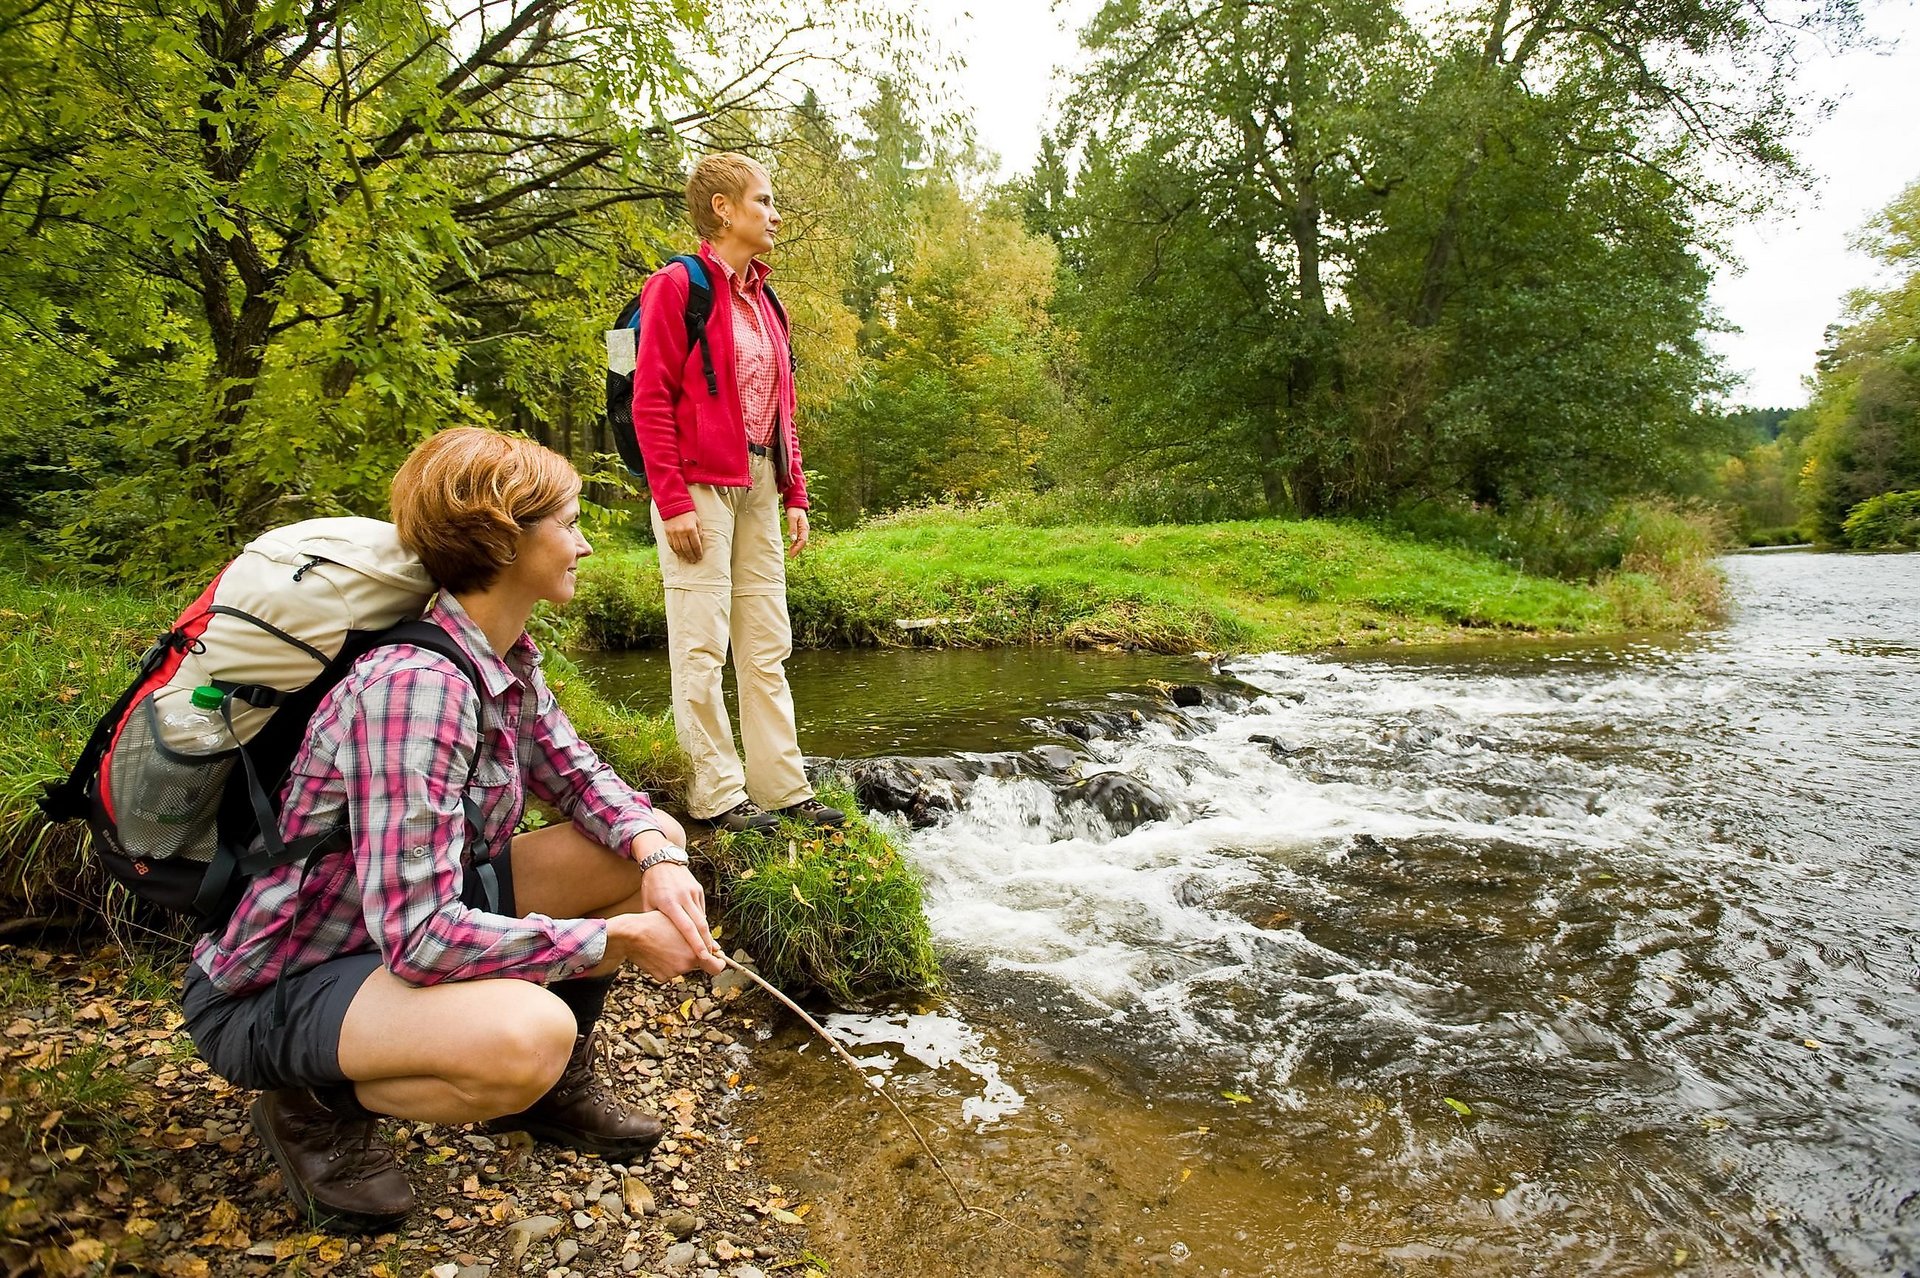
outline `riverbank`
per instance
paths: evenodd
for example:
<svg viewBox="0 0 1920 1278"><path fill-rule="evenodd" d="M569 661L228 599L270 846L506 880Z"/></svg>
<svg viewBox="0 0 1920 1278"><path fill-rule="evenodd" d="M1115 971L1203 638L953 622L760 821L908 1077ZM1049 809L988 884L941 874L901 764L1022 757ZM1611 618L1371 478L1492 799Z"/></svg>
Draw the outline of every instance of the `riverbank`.
<svg viewBox="0 0 1920 1278"><path fill-rule="evenodd" d="M1719 580L1708 563L1715 546L1684 520L1651 521L1630 536L1616 568L1581 583L1528 574L1490 556L1354 522L1262 520L1195 525L1030 527L995 509L935 508L883 519L848 532L819 536L805 555L790 563L788 595L796 646L1111 646L1160 652L1305 650L1361 643L1447 641L1478 633L1594 634L1687 628L1719 615ZM655 551L606 547L582 566L580 592L567 617L569 639L581 645L615 650L663 644L665 619Z"/></svg>
<svg viewBox="0 0 1920 1278"><path fill-rule="evenodd" d="M745 1048L768 1024L770 1002L728 979L685 978L661 987L630 973L617 986L600 1029L615 1086L663 1119L669 1133L644 1164L621 1165L474 1128L385 1122L421 1202L403 1227L377 1236L340 1236L314 1230L286 1200L280 1176L253 1136L246 1109L253 1094L225 1085L197 1058L178 1011L180 950L110 948L86 957L0 944L0 1022L7 1025L6 1069L0 1072L0 1266L7 1272L74 1278L133 1272L172 1278L258 1278L269 1273L314 1278L505 1278L509 1275L818 1275L806 1242L809 1203L787 1192L757 1165L757 1138L737 1128L758 1090L754 1060Z"/></svg>

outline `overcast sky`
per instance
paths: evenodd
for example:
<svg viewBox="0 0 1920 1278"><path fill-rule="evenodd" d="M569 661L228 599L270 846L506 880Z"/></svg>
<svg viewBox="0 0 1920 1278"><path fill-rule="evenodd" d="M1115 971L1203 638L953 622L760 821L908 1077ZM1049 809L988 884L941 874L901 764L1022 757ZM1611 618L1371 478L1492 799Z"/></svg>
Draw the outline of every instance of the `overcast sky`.
<svg viewBox="0 0 1920 1278"><path fill-rule="evenodd" d="M1839 55L1810 51L1803 78L1807 88L1842 100L1831 118L1808 133L1800 149L1820 179L1816 193L1790 200L1763 224L1741 229L1731 245L1745 270L1723 272L1713 293L1720 311L1742 331L1716 338L1715 345L1747 383L1733 398L1751 404L1797 406L1806 400L1802 379L1810 372L1825 328L1839 316L1843 293L1873 280L1871 264L1846 246L1850 235L1909 183L1920 179L1920 7L1908 0L1886 0L1869 10L1868 30L1895 47L1888 51ZM923 0L923 10L941 41L967 59L957 87L971 109L982 143L1001 157L1003 175L1027 170L1063 83L1055 72L1078 64L1077 25L1098 8L1096 0Z"/></svg>

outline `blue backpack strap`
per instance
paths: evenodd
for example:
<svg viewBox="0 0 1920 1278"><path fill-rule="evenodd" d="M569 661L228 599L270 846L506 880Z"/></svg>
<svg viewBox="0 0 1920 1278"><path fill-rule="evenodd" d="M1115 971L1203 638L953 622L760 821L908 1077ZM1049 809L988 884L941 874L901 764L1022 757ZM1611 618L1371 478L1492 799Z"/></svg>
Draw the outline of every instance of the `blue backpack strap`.
<svg viewBox="0 0 1920 1278"><path fill-rule="evenodd" d="M670 258L668 264L678 263L686 270L689 282L689 292L684 318L689 349L697 346L701 354L702 368L709 395L717 397L719 393L707 335L707 327L713 308L713 291L705 264L697 255L681 254Z"/></svg>

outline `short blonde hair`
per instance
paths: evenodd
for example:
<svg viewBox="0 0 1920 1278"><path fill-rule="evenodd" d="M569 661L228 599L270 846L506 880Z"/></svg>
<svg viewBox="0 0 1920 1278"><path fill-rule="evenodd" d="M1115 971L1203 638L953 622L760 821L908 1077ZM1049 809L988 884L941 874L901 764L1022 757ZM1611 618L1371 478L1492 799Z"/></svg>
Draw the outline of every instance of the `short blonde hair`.
<svg viewBox="0 0 1920 1278"><path fill-rule="evenodd" d="M749 181L756 177L770 179L766 168L750 157L737 153L728 152L705 156L696 164L689 177L686 189L687 206L696 231L702 239L712 240L724 229L720 217L713 209L713 195L720 194L737 203L744 198Z"/></svg>
<svg viewBox="0 0 1920 1278"><path fill-rule="evenodd" d="M482 428L460 427L438 433L415 448L393 478L389 505L401 543L418 555L439 587L456 594L487 588L516 557L522 532L527 526L558 510L581 491L580 477L566 458L530 440Z"/></svg>

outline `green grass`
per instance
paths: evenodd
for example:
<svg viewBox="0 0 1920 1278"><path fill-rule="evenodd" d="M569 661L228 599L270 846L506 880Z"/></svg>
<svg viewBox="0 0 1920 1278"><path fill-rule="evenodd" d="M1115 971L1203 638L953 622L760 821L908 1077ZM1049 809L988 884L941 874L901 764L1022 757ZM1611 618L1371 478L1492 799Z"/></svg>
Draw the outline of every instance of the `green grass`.
<svg viewBox="0 0 1920 1278"><path fill-rule="evenodd" d="M1609 526L1619 568L1590 581L1564 581L1527 573L1491 555L1357 522L1248 520L1192 525L1072 525L1037 528L1000 509L935 507L878 520L853 531L826 536L789 570L789 603L797 646L1111 644L1158 651L1300 649L1348 643L1453 638L1472 629L1561 634L1693 625L1719 607L1717 579L1707 566L1715 544L1684 518L1649 511ZM646 646L664 632L658 569L652 550L622 550L598 555L584 566L580 602L569 621L579 641L602 647ZM901 628L899 621L932 621L931 626Z"/></svg>
<svg viewBox="0 0 1920 1278"><path fill-rule="evenodd" d="M819 797L851 814L845 828L827 833L793 821L766 835L719 835L706 847L721 885L721 905L736 940L755 956L762 976L789 992L802 988L819 989L840 1005L856 1005L887 996L934 993L941 977L923 907L921 882L886 832L856 814L853 797L843 786L822 786Z"/></svg>

